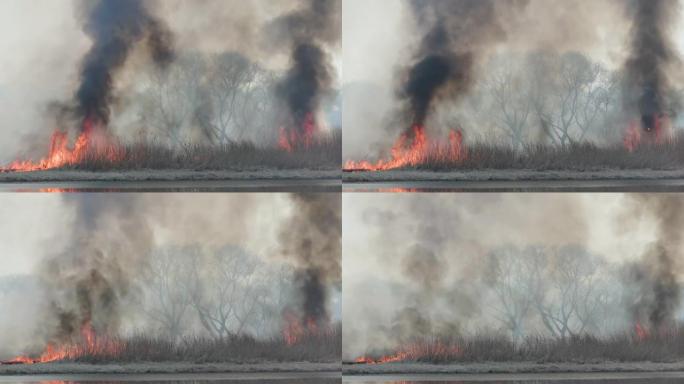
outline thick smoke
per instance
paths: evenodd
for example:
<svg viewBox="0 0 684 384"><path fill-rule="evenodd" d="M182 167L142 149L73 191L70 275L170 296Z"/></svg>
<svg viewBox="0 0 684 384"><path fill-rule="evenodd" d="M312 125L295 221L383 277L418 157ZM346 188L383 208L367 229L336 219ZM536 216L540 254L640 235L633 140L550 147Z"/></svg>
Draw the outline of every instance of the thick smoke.
<svg viewBox="0 0 684 384"><path fill-rule="evenodd" d="M334 75L328 48L339 43L341 36L341 0L306 0L303 7L278 18L271 24L267 26L268 34L275 39L275 44L285 45L291 49L291 66L285 77L278 86L277 91L278 96L283 99L287 106L293 126L297 129L303 129L308 119L313 119L319 108L323 96L332 90Z"/></svg>
<svg viewBox="0 0 684 384"><path fill-rule="evenodd" d="M292 261L296 269L296 284L300 292L299 305L303 321L307 323L312 321L316 324L326 324L329 320L329 315L327 310L328 288L331 284L339 284L341 277L341 202L339 194L293 194L291 199L293 204L293 213L289 220L285 220L280 232L279 239L280 252L282 256Z"/></svg>
<svg viewBox="0 0 684 384"><path fill-rule="evenodd" d="M116 76L125 64L135 46L144 40L154 63L160 66L166 66L174 58L173 43L173 36L164 23L153 15L148 8L150 1L136 0L101 0L94 2L83 2L85 17L83 29L92 40L92 46L83 60L80 76L80 84L76 92L77 112L82 118L93 119L98 123L107 124L110 118L110 108L114 98L113 91Z"/></svg>
<svg viewBox="0 0 684 384"><path fill-rule="evenodd" d="M420 44L408 73L407 77L400 90L400 97L406 101L409 115L412 125L424 125L435 100L441 96L459 97L469 91L474 81L474 69L485 50L506 38L506 33L500 18L505 17L507 12L524 5L526 1L507 0L503 1L483 0L412 0L410 4L420 27L426 27L427 31Z"/></svg>
<svg viewBox="0 0 684 384"><path fill-rule="evenodd" d="M628 16L632 19L630 53L625 65L625 70L627 78L626 103L628 108L638 110L641 116L643 128L648 131L654 129L656 120L659 116L666 113L674 114L673 104L668 95L672 88L668 78L668 69L675 64L679 64L671 33L679 11L678 0L632 0L624 2L627 8Z"/></svg>
<svg viewBox="0 0 684 384"><path fill-rule="evenodd" d="M631 198L634 200L636 217L651 217L656 220L656 239L648 248L640 260L629 267L627 275L627 285L632 288L631 293L626 300L635 321L645 324L649 324L653 329L660 329L664 326L672 325L680 302L682 288L677 276L682 272L682 239L681 229L684 224L684 201L678 196L644 195L635 195Z"/></svg>
<svg viewBox="0 0 684 384"><path fill-rule="evenodd" d="M135 293L134 283L152 247L152 231L144 216L140 214L139 200L129 196L104 198L88 195L83 195L69 201L76 209L76 224L73 228L71 246L58 254L50 256L44 264L41 273L46 284L54 329L48 336L54 340L63 342L78 338L82 329L91 326L97 333L114 334L119 330L126 301Z"/></svg>

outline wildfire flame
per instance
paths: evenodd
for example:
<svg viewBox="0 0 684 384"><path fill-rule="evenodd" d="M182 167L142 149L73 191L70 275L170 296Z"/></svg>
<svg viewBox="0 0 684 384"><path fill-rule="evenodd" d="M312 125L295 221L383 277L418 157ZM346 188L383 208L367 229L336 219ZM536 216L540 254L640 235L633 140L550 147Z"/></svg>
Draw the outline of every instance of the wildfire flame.
<svg viewBox="0 0 684 384"><path fill-rule="evenodd" d="M92 354L111 356L115 356L121 353L122 346L118 341L104 337L98 337L90 323L85 323L81 329L80 341L76 343L71 343L59 344L49 343L44 350L39 356L34 358L27 356L19 356L7 361L1 363L3 364L33 364L75 359L81 356Z"/></svg>
<svg viewBox="0 0 684 384"><path fill-rule="evenodd" d="M635 331L636 337L638 341L642 341L649 338L650 336L650 331L643 326L640 322L637 322L635 326Z"/></svg>
<svg viewBox="0 0 684 384"><path fill-rule="evenodd" d="M83 121L81 132L76 139L72 147L69 143L68 133L59 129L54 131L51 137L48 155L42 159L36 162L28 160L16 160L4 168L0 168L0 170L5 171L26 172L53 169L77 164L83 160L89 153L95 152L98 157L111 162L115 162L122 157L117 145L112 144L112 139L103 134L104 128L93 119L87 118Z"/></svg>
<svg viewBox="0 0 684 384"><path fill-rule="evenodd" d="M308 113L302 125L301 130L293 129L287 129L284 127L280 127L278 145L279 148L288 152L292 152L298 148L310 148L314 143L315 135L318 130L313 113Z"/></svg>
<svg viewBox="0 0 684 384"><path fill-rule="evenodd" d="M461 130L450 130L448 138L448 143L443 143L431 141L427 136L424 125L415 125L412 129L412 135L405 133L400 136L391 148L391 159L387 160L381 159L374 163L367 161L347 161L344 166L344 170L349 171L377 171L394 169L409 166L417 166L423 163L430 158L435 158L450 162L456 162L461 161L466 158L466 150L463 144L463 134Z"/></svg>
<svg viewBox="0 0 684 384"><path fill-rule="evenodd" d="M282 335L287 345L291 346L300 343L308 337L318 337L333 332L329 326L321 326L314 318L308 318L301 320L294 312L287 311L284 315L284 322L285 324L282 331Z"/></svg>
<svg viewBox="0 0 684 384"><path fill-rule="evenodd" d="M363 356L356 359L354 363L365 364L380 364L404 361L419 361L427 359L434 360L434 358L448 360L463 356L463 351L458 345L445 343L437 341L438 342L419 342L406 345L400 348L396 353L382 356L376 358L367 356Z"/></svg>
<svg viewBox="0 0 684 384"><path fill-rule="evenodd" d="M648 117L642 118L642 121L632 120L627 129L623 138L623 142L624 148L630 152L634 151L645 141L656 144L664 144L671 135L671 128L668 117L663 115L654 115Z"/></svg>

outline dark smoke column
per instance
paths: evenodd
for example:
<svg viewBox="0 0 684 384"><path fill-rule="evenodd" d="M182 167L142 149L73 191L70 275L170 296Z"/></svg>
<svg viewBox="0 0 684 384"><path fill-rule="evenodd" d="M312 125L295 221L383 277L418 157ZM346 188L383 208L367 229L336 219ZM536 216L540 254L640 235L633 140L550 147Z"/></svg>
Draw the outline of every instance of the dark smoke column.
<svg viewBox="0 0 684 384"><path fill-rule="evenodd" d="M89 329L99 335L116 335L126 308L125 301L136 295L135 281L139 278L153 245L153 232L146 219L143 202L137 196L126 196L86 194L63 197L74 208L75 220L71 230L70 246L62 252L49 255L40 265L39 270L47 289L46 294L50 301L50 314L45 323L52 327L48 332L51 342L63 343L77 341L85 329Z"/></svg>
<svg viewBox="0 0 684 384"><path fill-rule="evenodd" d="M629 196L635 205L634 217L641 218L644 213L656 220L656 230L657 237L654 243L649 246L639 262L633 263L628 270L628 285L633 291L633 296L627 298L628 308L634 317L634 321L640 324L648 324L652 330L661 331L664 327L673 326L681 299L682 289L679 278L682 272L682 250L684 246L684 236L681 231L684 221L684 201L681 196L649 194Z"/></svg>
<svg viewBox="0 0 684 384"><path fill-rule="evenodd" d="M679 10L677 0L630 0L625 2L627 8L628 16L632 19L630 53L625 65L626 83L626 108L635 109L640 113L643 129L650 131L657 128L658 118L672 109L667 100L671 87L668 83L668 67L678 62L672 40L669 34L673 27Z"/></svg>
<svg viewBox="0 0 684 384"><path fill-rule="evenodd" d="M291 195L293 213L290 219L286 221L280 231L279 240L281 248L280 252L283 257L289 260L295 265L296 271L297 286L299 293L297 300L302 324L306 324L318 326L327 326L330 320L327 308L328 296L328 287L334 284L339 284L341 277L341 198L339 194L331 193L319 194L295 194Z"/></svg>
<svg viewBox="0 0 684 384"><path fill-rule="evenodd" d="M341 0L304 0L302 7L277 19L267 26L269 36L275 40L274 44L290 47L291 65L285 77L277 86L277 94L287 106L294 132L290 136L296 140L309 140L319 126L315 119L316 113L319 109L322 96L332 90L334 75L328 50L339 44L341 37Z"/></svg>
<svg viewBox="0 0 684 384"><path fill-rule="evenodd" d="M174 57L172 45L173 37L163 22L153 16L147 8L148 1L140 0L101 0L93 2L82 2L85 19L83 29L92 41L92 46L83 60L79 87L76 93L77 111L80 117L92 124L105 125L110 121L110 106L113 100L113 89L115 76L125 64L133 47L142 40L146 40L148 49L155 63L162 66L167 65ZM90 124L84 124L84 129Z"/></svg>
<svg viewBox="0 0 684 384"><path fill-rule="evenodd" d="M524 5L527 1L505 0L409 0L419 28L425 28L425 32L408 71L406 80L400 86L399 97L405 101L407 117L411 122L411 126L405 128L405 134L411 135L414 127L423 127L436 99L442 96L458 97L469 91L474 80L474 69L477 62L485 51L493 44L505 39L506 35L499 16L510 16L515 9Z"/></svg>

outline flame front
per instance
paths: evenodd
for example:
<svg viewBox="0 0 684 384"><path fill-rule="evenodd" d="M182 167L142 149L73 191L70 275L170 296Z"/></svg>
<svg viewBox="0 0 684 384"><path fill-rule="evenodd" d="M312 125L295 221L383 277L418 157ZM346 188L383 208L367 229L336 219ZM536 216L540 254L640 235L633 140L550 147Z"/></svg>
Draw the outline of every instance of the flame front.
<svg viewBox="0 0 684 384"><path fill-rule="evenodd" d="M295 129L287 129L284 127L280 127L278 145L279 148L288 152L293 152L295 149L300 148L309 149L314 143L315 135L318 131L314 116L312 113L308 113L302 125L301 130Z"/></svg>
<svg viewBox="0 0 684 384"><path fill-rule="evenodd" d="M80 341L76 343L69 343L61 344L49 343L43 352L39 356L34 358L27 356L19 356L7 361L1 363L3 364L34 364L65 360L71 360L86 355L115 356L120 355L122 348L122 344L115 340L105 337L98 337L95 332L90 323L85 323L81 330Z"/></svg>
<svg viewBox="0 0 684 384"><path fill-rule="evenodd" d="M640 123L636 119L631 121L627 129L623 138L623 147L630 152L634 151L645 142L659 145L664 143L672 137L672 129L669 118L664 115L655 115L644 117Z"/></svg>
<svg viewBox="0 0 684 384"><path fill-rule="evenodd" d="M643 341L649 338L650 336L650 331L643 326L640 322L637 322L635 326L635 334L638 341Z"/></svg>
<svg viewBox="0 0 684 384"><path fill-rule="evenodd" d="M391 150L391 159L387 160L381 159L374 163L367 161L347 161L344 166L344 170L349 171L378 171L395 169L408 166L418 166L424 163L430 159L435 159L446 162L459 162L466 158L466 151L463 145L463 134L461 130L450 130L447 143L437 142L431 141L427 136L424 125L416 125L412 128L411 135L405 133L401 135L394 144Z"/></svg>
<svg viewBox="0 0 684 384"><path fill-rule="evenodd" d="M115 162L122 158L121 151L117 145L112 143L113 140L109 137L103 135L104 129L94 119L86 118L83 122L81 132L76 139L72 147L69 144L69 140L67 132L60 130L55 130L51 137L48 155L42 159L36 162L28 160L16 160L4 168L0 168L0 170L5 171L25 172L54 169L77 164L84 160L87 155L95 154L97 157L110 162Z"/></svg>
<svg viewBox="0 0 684 384"><path fill-rule="evenodd" d="M309 318L302 320L294 313L289 311L284 314L284 326L282 332L282 336L288 346L292 346L300 343L307 338L324 336L331 333L333 329L328 325L320 325L314 318Z"/></svg>
<svg viewBox="0 0 684 384"><path fill-rule="evenodd" d="M405 361L442 360L447 361L456 359L463 356L463 352L459 345L437 341L435 342L419 342L413 343L400 347L396 353L382 356L376 358L368 356L363 356L356 359L354 363L365 364L380 364Z"/></svg>

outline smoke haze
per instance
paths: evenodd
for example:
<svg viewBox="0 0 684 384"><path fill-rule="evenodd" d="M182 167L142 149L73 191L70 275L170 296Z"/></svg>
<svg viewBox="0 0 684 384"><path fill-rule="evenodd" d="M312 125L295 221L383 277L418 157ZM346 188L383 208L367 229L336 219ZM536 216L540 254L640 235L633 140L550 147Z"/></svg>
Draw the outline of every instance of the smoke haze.
<svg viewBox="0 0 684 384"><path fill-rule="evenodd" d="M480 333L505 335L514 339L527 335L569 336L582 329L599 336L632 330L637 321L651 329L672 324L673 320L682 319L681 286L683 276L679 262L679 236L670 234L682 214L680 198L675 195L640 196L626 195L543 194L493 195L471 194L411 194L371 195L355 194L344 196L343 294L345 319L354 319L344 326L344 359L354 359L367 353L395 347L416 337L473 335ZM568 333L560 334L545 325L545 316L568 309L555 287L567 287L589 295L580 301L590 307L594 296L586 292L602 293L602 314L578 307L577 317L567 319ZM515 321L505 322L504 304L521 306ZM668 252L653 253L654 247Z"/></svg>
<svg viewBox="0 0 684 384"><path fill-rule="evenodd" d="M31 246L21 245L30 238L5 238L0 242L6 268L0 276L0 308L15 304L14 311L2 310L0 326L22 330L16 333L3 331L0 346L0 360L24 353L39 353L47 343L79 341L82 327L90 326L99 335L126 335L140 333L176 337L190 335L229 336L211 333L212 328L204 323L202 317L187 309L179 324L172 326L158 319L175 314L165 312L162 300L189 304L191 299L204 310L217 310L212 305L220 296L220 289L233 289L240 297L223 297L224 302L233 303L232 313L249 320L249 324L240 326L239 319L230 317L226 324L228 333L238 329L261 339L280 334L282 324L281 309L297 305L324 314L325 320L339 321L339 269L340 243L339 224L331 225L323 215L337 212L339 221L339 195L320 197L312 194L304 199L314 205L306 214L300 212L299 197L282 194L240 194L228 196L206 194L71 194L63 196L54 194L34 199L28 206L16 204L27 220L2 221L0 225L11 237L10 227L33 228L36 233ZM272 257L282 250L281 238L284 225L293 236L298 233L296 226L302 226L302 239L312 240L312 247L304 259ZM244 300L252 300L264 314L274 311L263 321L252 318L251 312L241 313ZM161 284L160 275L179 288L171 291ZM3 207L13 206L14 195L4 197ZM313 270L317 272L302 280L302 271L308 273ZM227 224L227 220L241 223L237 226ZM17 216L17 212L6 212L8 217ZM239 273L229 280L224 276Z"/></svg>
<svg viewBox="0 0 684 384"><path fill-rule="evenodd" d="M615 87L613 82L628 75L625 68L633 67L638 58L660 62L650 72L660 72L669 92L661 92L670 110L678 103L671 93L681 90L681 77L676 64L684 42L680 37L684 24L680 22L682 10L671 2L662 2L662 22L654 31L660 33L667 51L649 57L650 48L637 53L635 26L641 25L630 10L636 6L636 1L481 1L407 1L370 5L352 0L345 5L344 31L345 37L344 48L345 80L343 84L345 124L344 158L354 160L387 156L393 143L402 132L410 134L411 125L424 123L432 137L443 137L449 129L463 129L467 141L518 146L518 142L559 144L545 135L541 119L554 120L543 124L561 124L555 115L563 113L554 106L555 98L562 100L563 81L576 81L572 71L578 60L565 60L571 55L580 56L589 63L581 72L589 87L606 91L601 96L589 95L581 102L591 106L600 98L605 104L607 112L579 127L571 127L568 134L572 140L585 140L601 145L621 143L627 119L639 118L638 100L645 88L637 84L645 73L632 77L628 87ZM525 116L528 106L532 112L521 122L524 134L511 140L511 133L505 123L504 107L510 116ZM494 92L495 84L504 84L511 95L522 95L530 106ZM531 64L540 57L552 58L561 62L542 68ZM536 88L528 78L537 79L542 84L555 84L548 89ZM602 69L594 75L593 65ZM655 11L650 11L641 16L653 15ZM376 58L369 63L366 57Z"/></svg>
<svg viewBox="0 0 684 384"><path fill-rule="evenodd" d="M332 104L328 96L337 86L339 67L338 43L340 39L338 1L320 1L325 5L330 4L334 11L313 30L284 24L275 37L270 26L287 15L300 13L309 6L310 1L288 0L279 2L223 0L173 1L141 0L121 2L68 0L58 4L44 0L12 1L0 4L0 14L7 18L3 24L13 29L4 32L0 48L13 54L2 56L3 72L0 76L0 122L5 128L0 137L0 163L4 164L18 157L38 157L46 152L50 136L55 128L76 132L83 128L81 119L87 117L109 123L109 131L124 142L144 137L165 141L170 133L185 141L207 140L207 135L200 132L210 127L226 131L221 140L249 140L261 145L272 145L277 138L278 125L283 123L286 107L275 106L271 99L276 97L275 83L286 78L292 62L292 38L305 36L302 31L321 33L313 41L325 60L315 64L321 69L306 91L312 94L304 103L314 109L322 127L327 129L330 123L322 110ZM206 89L219 83L213 76L221 55L242 56L258 73L248 86L240 83L238 101L257 100L263 107L259 111L252 105L241 105L240 118L250 121L231 122L225 127L216 127L224 116L209 113L221 98ZM166 121L171 121L180 134L160 125L164 120L154 115L153 94L165 94ZM56 121L56 117L63 117L66 109L70 119ZM209 122L196 118L197 114L210 117ZM245 89L259 90L247 96ZM196 65L208 61L206 66Z"/></svg>

